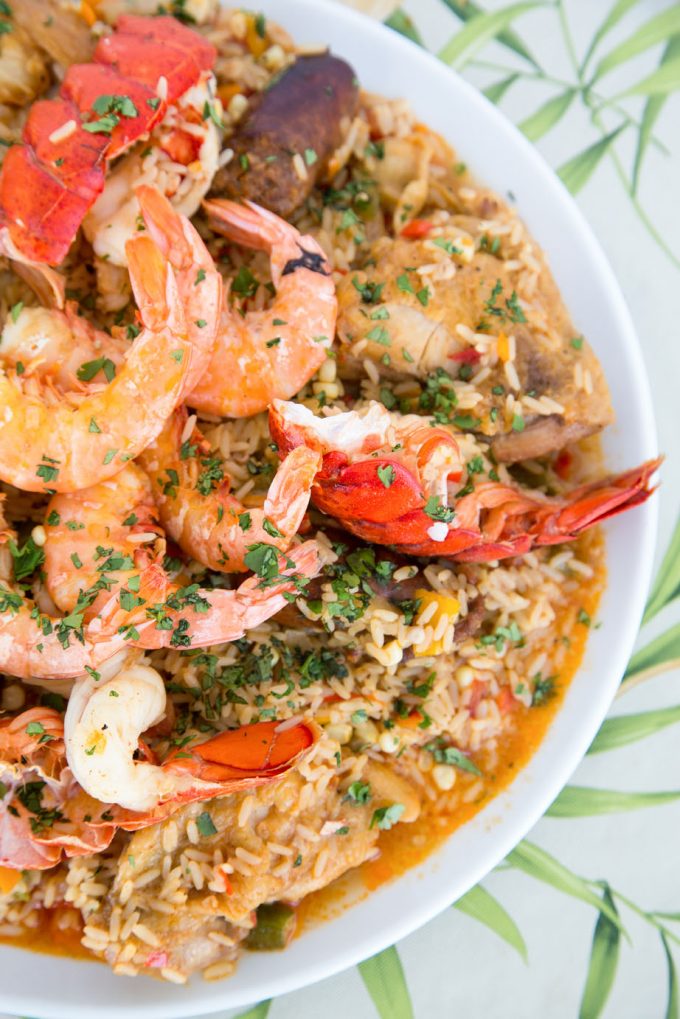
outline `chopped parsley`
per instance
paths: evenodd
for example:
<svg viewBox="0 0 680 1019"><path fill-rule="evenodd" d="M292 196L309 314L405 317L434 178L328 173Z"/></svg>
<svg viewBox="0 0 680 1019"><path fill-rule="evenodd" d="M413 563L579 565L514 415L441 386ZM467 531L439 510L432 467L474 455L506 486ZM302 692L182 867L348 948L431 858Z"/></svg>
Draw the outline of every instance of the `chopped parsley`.
<svg viewBox="0 0 680 1019"><path fill-rule="evenodd" d="M534 684L531 702L531 706L540 706L547 702L555 693L555 677L551 676L543 678L539 671L534 678Z"/></svg>
<svg viewBox="0 0 680 1019"><path fill-rule="evenodd" d="M385 327L379 325L372 328L366 335L366 339L377 343L384 346L390 346L391 342L389 334Z"/></svg>
<svg viewBox="0 0 680 1019"><path fill-rule="evenodd" d="M434 521L449 523L453 520L455 513L453 509L442 504L440 500L437 496L430 496L423 508L424 513Z"/></svg>
<svg viewBox="0 0 680 1019"><path fill-rule="evenodd" d="M207 837L217 833L217 829L209 812L204 810L196 819L196 824L199 834L203 837Z"/></svg>
<svg viewBox="0 0 680 1019"><path fill-rule="evenodd" d="M352 279L352 284L360 295L363 303L368 304L378 304L381 300L382 291L385 285L385 282L380 283L370 282L360 283L355 275Z"/></svg>
<svg viewBox="0 0 680 1019"><path fill-rule="evenodd" d="M425 750L431 752L436 763L448 764L475 775L479 777L482 773L478 767L464 754L458 748L451 746L445 744L442 737L437 737L436 739L425 745Z"/></svg>
<svg viewBox="0 0 680 1019"><path fill-rule="evenodd" d="M355 781L348 787L347 792L344 798L356 804L364 804L370 801L372 795L370 785L368 782Z"/></svg>
<svg viewBox="0 0 680 1019"><path fill-rule="evenodd" d="M377 827L382 830L389 830L398 822L405 810L405 806L400 803L396 803L376 809L373 813L369 826L369 828Z"/></svg>
<svg viewBox="0 0 680 1019"><path fill-rule="evenodd" d="M250 298L254 296L257 291L260 283L247 266L241 266L233 280L231 286L231 292L239 295L245 298Z"/></svg>
<svg viewBox="0 0 680 1019"><path fill-rule="evenodd" d="M111 382L115 376L116 372L116 368L114 362L108 358L104 357L100 357L91 361L83 363L78 369L76 373L77 377L80 381L89 382L101 371L103 372L107 382Z"/></svg>
<svg viewBox="0 0 680 1019"><path fill-rule="evenodd" d="M390 463L385 465L381 465L377 467L377 476L385 488L391 487L396 477L396 470Z"/></svg>
<svg viewBox="0 0 680 1019"><path fill-rule="evenodd" d="M82 124L83 129L91 133L111 134L122 118L134 119L140 113L128 95L101 95L92 102L92 111L98 115L98 119Z"/></svg>
<svg viewBox="0 0 680 1019"><path fill-rule="evenodd" d="M454 245L452 241L441 237L432 238L432 243L443 250L450 255L459 254L463 253L462 249Z"/></svg>
<svg viewBox="0 0 680 1019"><path fill-rule="evenodd" d="M44 562L45 556L44 550L36 544L33 538L29 537L22 547L18 547L13 540L9 540L8 545L13 561L15 580L19 582L31 576L38 567Z"/></svg>

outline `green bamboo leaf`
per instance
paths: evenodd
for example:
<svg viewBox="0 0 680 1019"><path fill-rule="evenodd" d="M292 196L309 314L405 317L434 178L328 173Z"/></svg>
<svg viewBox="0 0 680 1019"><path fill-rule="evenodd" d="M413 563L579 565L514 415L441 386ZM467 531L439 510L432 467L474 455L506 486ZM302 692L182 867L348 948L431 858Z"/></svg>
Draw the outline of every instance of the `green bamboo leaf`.
<svg viewBox="0 0 680 1019"><path fill-rule="evenodd" d="M508 864L545 883L550 885L559 891L581 900L601 911L623 932L624 928L617 913L591 889L587 881L572 872L544 850L531 842L523 840L506 858Z"/></svg>
<svg viewBox="0 0 680 1019"><path fill-rule="evenodd" d="M234 1019L267 1019L268 1014L272 1003L271 1000L265 1000L255 1005L243 1013L241 1013Z"/></svg>
<svg viewBox="0 0 680 1019"><path fill-rule="evenodd" d="M586 67L594 51L604 36L615 27L615 26L639 0L616 0L611 10L593 37L583 62L582 67L582 71Z"/></svg>
<svg viewBox="0 0 680 1019"><path fill-rule="evenodd" d="M680 799L680 791L646 792L629 792L577 786L566 786L547 810L546 816L557 818L570 818L592 816L638 809L660 805Z"/></svg>
<svg viewBox="0 0 680 1019"><path fill-rule="evenodd" d="M494 12L480 12L470 19L464 25L449 41L439 53L440 59L454 67L460 67L488 42L509 26L512 21L523 13L540 5L538 0L530 0L530 2L515 3Z"/></svg>
<svg viewBox="0 0 680 1019"><path fill-rule="evenodd" d="M614 981L618 961L620 940L620 930L618 925L614 924L604 912L600 912L594 931L589 967L579 1012L579 1019L598 1019L604 1009ZM605 884L603 892L602 901L618 916L609 886Z"/></svg>
<svg viewBox="0 0 680 1019"><path fill-rule="evenodd" d="M398 6L385 20L384 24L421 46L425 45L422 38L412 19Z"/></svg>
<svg viewBox="0 0 680 1019"><path fill-rule="evenodd" d="M618 716L608 719L604 722L587 753L592 754L609 751L648 737L660 731L665 727L680 721L680 706L676 706L642 713Z"/></svg>
<svg viewBox="0 0 680 1019"><path fill-rule="evenodd" d="M667 95L680 88L680 57L661 66L654 72L621 93L615 98L617 99L632 95L662 96Z"/></svg>
<svg viewBox="0 0 680 1019"><path fill-rule="evenodd" d="M671 36L680 32L680 5L674 4L651 19L639 28L629 37L613 49L598 65L593 76L593 83L616 67L653 46L662 43L666 43Z"/></svg>
<svg viewBox="0 0 680 1019"><path fill-rule="evenodd" d="M535 142L555 126L569 108L576 93L576 89L570 88L559 95L552 98L545 103L533 114L521 122L518 126L528 139Z"/></svg>
<svg viewBox="0 0 680 1019"><path fill-rule="evenodd" d="M519 77L517 73L503 79L488 86L482 90L484 95L493 103L499 103L503 96Z"/></svg>
<svg viewBox="0 0 680 1019"><path fill-rule="evenodd" d="M651 97L647 100L641 121L633 173L633 192L637 192L642 164L646 150L651 138L654 126L668 97L666 94ZM660 66L673 62L680 58L680 34L670 39L660 61Z"/></svg>
<svg viewBox="0 0 680 1019"><path fill-rule="evenodd" d="M680 623L671 628L634 654L629 664L623 679L622 687L640 677L642 673L655 674L680 664Z"/></svg>
<svg viewBox="0 0 680 1019"><path fill-rule="evenodd" d="M499 43L530 62L535 67L539 69L539 65L519 36L512 29L508 28L498 33L496 38ZM469 0L443 0L446 6L463 21L467 21L477 14L483 13L483 9Z"/></svg>
<svg viewBox="0 0 680 1019"><path fill-rule="evenodd" d="M504 940L519 953L525 963L529 961L526 944L515 922L502 905L485 889L481 885L477 885L453 904L461 912L484 924Z"/></svg>
<svg viewBox="0 0 680 1019"><path fill-rule="evenodd" d="M623 129L625 125L622 125L562 165L557 171L558 175L571 193L575 194L583 188L597 167L599 163Z"/></svg>
<svg viewBox="0 0 680 1019"><path fill-rule="evenodd" d="M680 1011L679 1007L677 975L673 957L666 937L664 933L660 932L661 939L665 954L667 963L668 975L668 995L665 1019L678 1019Z"/></svg>
<svg viewBox="0 0 680 1019"><path fill-rule="evenodd" d="M644 624L651 620L663 608L680 595L680 515L675 528L665 555L654 581L645 610L642 622Z"/></svg>
<svg viewBox="0 0 680 1019"><path fill-rule="evenodd" d="M413 1009L400 958L395 947L391 947L359 964L359 971L381 1019L413 1019Z"/></svg>

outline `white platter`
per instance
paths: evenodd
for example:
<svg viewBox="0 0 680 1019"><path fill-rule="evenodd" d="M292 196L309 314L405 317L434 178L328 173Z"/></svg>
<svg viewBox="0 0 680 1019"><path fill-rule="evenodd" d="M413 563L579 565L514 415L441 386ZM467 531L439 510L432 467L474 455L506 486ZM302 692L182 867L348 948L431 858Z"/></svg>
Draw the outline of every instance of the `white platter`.
<svg viewBox="0 0 680 1019"><path fill-rule="evenodd" d="M234 978L214 984L196 980L184 988L144 978L115 977L104 965L66 960L0 946L0 1009L13 1014L60 1019L116 1019L123 1016L165 1019L212 1012L282 994L334 974L387 947L431 919L487 874L533 826L573 772L604 718L631 653L648 588L656 535L657 499L606 525L609 580L598 615L602 627L591 632L586 657L542 746L514 783L421 865L297 940L283 953L245 955ZM544 249L578 329L589 338L604 366L618 420L605 437L606 460L611 470L633 466L657 453L651 397L638 343L626 305L612 272L586 221L562 185L530 144L490 102L434 58L385 28L327 0L264 0L260 8L291 31L299 42L329 42L336 53L350 60L367 90L408 98L421 119L448 138L477 177L503 194L511 192L525 221Z"/></svg>

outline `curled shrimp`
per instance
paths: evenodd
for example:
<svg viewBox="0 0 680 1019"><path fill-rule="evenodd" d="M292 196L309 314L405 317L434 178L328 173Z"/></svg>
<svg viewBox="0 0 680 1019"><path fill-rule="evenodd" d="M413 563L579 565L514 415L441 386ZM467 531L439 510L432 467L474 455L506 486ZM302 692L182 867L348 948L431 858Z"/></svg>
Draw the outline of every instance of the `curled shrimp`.
<svg viewBox="0 0 680 1019"><path fill-rule="evenodd" d="M86 818L96 817L90 798L80 792L67 765L64 738L64 721L60 712L48 707L33 707L10 719L0 719L0 865L19 870L51 868L58 863L65 851L69 856L86 855L103 850L110 842L115 830L111 825L90 823Z"/></svg>
<svg viewBox="0 0 680 1019"><path fill-rule="evenodd" d="M230 493L231 480L226 473L222 457L216 453L188 417L185 408L177 408L158 437L138 459L151 481L161 522L166 532L187 554L212 569L225 572L240 572L248 569L246 558L249 548L258 543L270 543L282 552L288 548L300 525L308 505L312 482L321 462L320 454L301 445L281 465L269 489L263 507L248 509Z"/></svg>
<svg viewBox="0 0 680 1019"><path fill-rule="evenodd" d="M77 781L88 794L101 801L115 804L138 815L130 816L120 811L114 813L115 822L128 830L144 827L177 810L182 803L211 798L263 784L284 774L312 747L319 734L314 724L301 722L291 726L278 723L261 723L222 733L206 741L182 747L182 753L172 752L161 765L133 759L140 736L163 718L166 704L166 692L162 677L154 668L141 664L132 664L102 684L85 676L74 685L65 717L65 740L67 759Z"/></svg>
<svg viewBox="0 0 680 1019"><path fill-rule="evenodd" d="M313 237L300 235L296 229L274 214L251 203L240 205L227 200L213 200L204 203L213 228L233 242L269 253L272 279L277 293L269 309L242 313L230 305L228 292L225 298L213 356L210 366L188 399L188 403L200 411L231 417L247 417L266 409L273 398L290 398L298 392L324 362L334 337L337 303L329 262Z"/></svg>
<svg viewBox="0 0 680 1019"><path fill-rule="evenodd" d="M234 590L202 589L196 584L183 585L170 579L164 566L165 538L157 520L151 484L142 469L131 463L113 480L76 493L55 495L47 506L44 568L48 592L61 610L91 625L96 621L106 634L124 636L128 644L146 648L204 646L236 640L283 608L305 580L316 575L321 565L315 541L305 542L281 557L272 544L255 544L257 573Z"/></svg>
<svg viewBox="0 0 680 1019"><path fill-rule="evenodd" d="M97 368L95 379L106 379L105 370L110 374L122 366L130 346L127 341L94 328L90 322L78 314L74 302L68 301L63 308L38 306L24 308L7 319L0 338L0 357L6 368L22 375L24 392L40 397L52 382L61 392L78 389L78 374Z"/></svg>
<svg viewBox="0 0 680 1019"><path fill-rule="evenodd" d="M11 369L0 371L0 478L26 491L74 491L117 474L128 460L137 455L160 431L169 415L204 369L212 349L217 321L211 315L216 301L208 302L202 318L192 319L187 314L181 298L189 286L181 274L189 271L187 255L181 271L167 265L161 251L147 234L139 234L127 243L130 274L143 326L119 370L106 386L94 385L74 399L70 393L58 398L54 390L43 392L39 379ZM197 262L210 262L197 232L158 195L154 207L164 203L167 219L195 254ZM211 295L219 297L221 285L217 271L205 269L205 282ZM143 214L148 192L139 195Z"/></svg>
<svg viewBox="0 0 680 1019"><path fill-rule="evenodd" d="M9 541L17 536L7 525L0 507L0 671L24 679L49 678L69 678L81 675L89 670L95 671L106 661L125 649L126 640L121 634L105 635L101 622L95 618L85 624L80 616L72 614L64 618L53 617L40 612L37 605L12 583L12 558L9 552ZM74 628L77 628L78 639L73 641Z"/></svg>

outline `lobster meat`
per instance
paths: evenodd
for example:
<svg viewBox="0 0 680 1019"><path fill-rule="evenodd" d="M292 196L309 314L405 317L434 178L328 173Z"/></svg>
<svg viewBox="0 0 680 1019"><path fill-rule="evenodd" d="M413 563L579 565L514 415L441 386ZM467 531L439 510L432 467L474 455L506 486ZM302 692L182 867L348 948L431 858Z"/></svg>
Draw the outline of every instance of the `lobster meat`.
<svg viewBox="0 0 680 1019"><path fill-rule="evenodd" d="M75 64L68 68L58 97L33 104L23 132L23 143L9 149L0 173L0 242L7 252L38 263L59 264L66 255L84 217L104 188L107 163L151 131L172 104L213 67L216 52L212 44L171 17L144 17L125 14L119 18L115 32L99 40L90 64Z"/></svg>
<svg viewBox="0 0 680 1019"><path fill-rule="evenodd" d="M372 403L365 409L319 418L303 405L275 400L270 410L270 430L282 458L301 444L322 453L322 465L312 485L312 501L319 509L336 518L348 531L372 543L392 546L405 554L451 558L459 561L484 562L525 554L535 547L562 543L576 539L583 531L608 518L645 502L654 490L649 483L661 460L653 459L633 469L578 488L562 497L552 497L517 484L485 479L484 470L469 471L460 454L459 446L450 430L431 426L419 415L393 415L380 404Z"/></svg>
<svg viewBox="0 0 680 1019"><path fill-rule="evenodd" d="M41 870L53 867L65 858L105 851L118 829L133 831L158 823L186 803L228 794L276 780L299 762L318 740L318 729L311 723L302 722L282 727L278 722L263 722L220 733L206 741L172 752L161 765L140 764L141 768L153 769L168 787L169 798L151 809L140 812L105 803L84 791L67 762L63 715L51 707L33 707L10 719L0 719L0 868ZM154 755L142 741L140 745L154 760Z"/></svg>

